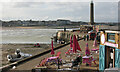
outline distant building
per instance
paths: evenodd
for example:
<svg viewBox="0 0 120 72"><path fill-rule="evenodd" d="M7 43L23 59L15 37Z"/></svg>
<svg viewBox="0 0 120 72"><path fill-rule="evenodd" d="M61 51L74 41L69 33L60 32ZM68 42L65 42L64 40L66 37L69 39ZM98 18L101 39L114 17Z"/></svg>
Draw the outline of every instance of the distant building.
<svg viewBox="0 0 120 72"><path fill-rule="evenodd" d="M81 22L76 22L72 21L71 24L72 25L76 26L77 24L79 27L80 23Z"/></svg>
<svg viewBox="0 0 120 72"><path fill-rule="evenodd" d="M58 19L57 21L57 25L61 26L66 25L72 24L71 23L71 21L69 20Z"/></svg>
<svg viewBox="0 0 120 72"><path fill-rule="evenodd" d="M8 21L4 21L0 20L0 25L4 27L11 27L24 26L77 26L84 25L88 25L88 22L78 21L73 21L67 20L59 19L56 21L50 21L52 20L46 21L40 21L26 20L22 21L20 20ZM99 23L95 23L95 25L106 25L115 26L116 25L117 27L118 23L111 23L113 22L107 23L109 22L106 23L102 22L104 23L101 22Z"/></svg>
<svg viewBox="0 0 120 72"><path fill-rule="evenodd" d="M30 22L28 21L22 21L22 25L25 26L29 25Z"/></svg>
<svg viewBox="0 0 120 72"><path fill-rule="evenodd" d="M39 20L38 25L43 26L45 25L45 21L40 21Z"/></svg>
<svg viewBox="0 0 120 72"><path fill-rule="evenodd" d="M56 21L49 21L48 24L48 26L56 26Z"/></svg>

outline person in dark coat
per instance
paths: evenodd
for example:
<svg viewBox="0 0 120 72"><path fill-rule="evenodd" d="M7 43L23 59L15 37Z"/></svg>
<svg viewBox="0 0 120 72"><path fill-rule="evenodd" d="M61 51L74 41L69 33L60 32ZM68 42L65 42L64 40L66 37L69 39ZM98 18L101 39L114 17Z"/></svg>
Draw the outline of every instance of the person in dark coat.
<svg viewBox="0 0 120 72"><path fill-rule="evenodd" d="M86 35L87 41L89 40L89 35Z"/></svg>
<svg viewBox="0 0 120 72"><path fill-rule="evenodd" d="M79 39L79 35L77 35L77 39Z"/></svg>
<svg viewBox="0 0 120 72"><path fill-rule="evenodd" d="M70 67L74 68L73 67L78 65L80 63L81 65L82 61L82 57L80 56L79 56L72 62L72 66Z"/></svg>
<svg viewBox="0 0 120 72"><path fill-rule="evenodd" d="M83 35L84 42L86 39L86 35Z"/></svg>

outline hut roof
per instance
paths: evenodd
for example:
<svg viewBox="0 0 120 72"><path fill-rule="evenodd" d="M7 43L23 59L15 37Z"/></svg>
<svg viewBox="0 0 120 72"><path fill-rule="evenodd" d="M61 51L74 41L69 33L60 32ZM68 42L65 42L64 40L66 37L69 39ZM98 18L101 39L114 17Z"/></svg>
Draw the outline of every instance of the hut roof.
<svg viewBox="0 0 120 72"><path fill-rule="evenodd" d="M102 26L98 28L100 29L98 30L103 30L116 31L120 31L120 26Z"/></svg>

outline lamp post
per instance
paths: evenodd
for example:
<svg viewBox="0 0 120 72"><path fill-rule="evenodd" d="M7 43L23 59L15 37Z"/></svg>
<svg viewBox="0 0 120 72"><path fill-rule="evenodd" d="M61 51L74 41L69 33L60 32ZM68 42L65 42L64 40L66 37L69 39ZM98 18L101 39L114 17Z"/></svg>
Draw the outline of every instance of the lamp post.
<svg viewBox="0 0 120 72"><path fill-rule="evenodd" d="M60 69L60 66L59 61L60 63L59 59L60 58L57 58L58 62L58 69Z"/></svg>

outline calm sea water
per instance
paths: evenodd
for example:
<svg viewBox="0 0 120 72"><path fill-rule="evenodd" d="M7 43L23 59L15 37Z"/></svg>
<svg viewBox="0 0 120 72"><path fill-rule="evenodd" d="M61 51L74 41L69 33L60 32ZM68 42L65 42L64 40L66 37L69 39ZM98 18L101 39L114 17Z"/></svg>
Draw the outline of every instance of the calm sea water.
<svg viewBox="0 0 120 72"><path fill-rule="evenodd" d="M56 34L57 31L62 30L64 29L21 29L17 28L19 29L8 29L2 30L2 39L1 43L5 44L12 43L19 43L20 44L25 43L29 44L40 43L47 43L47 44L51 42L51 37L55 34ZM69 30L71 30L70 28Z"/></svg>

